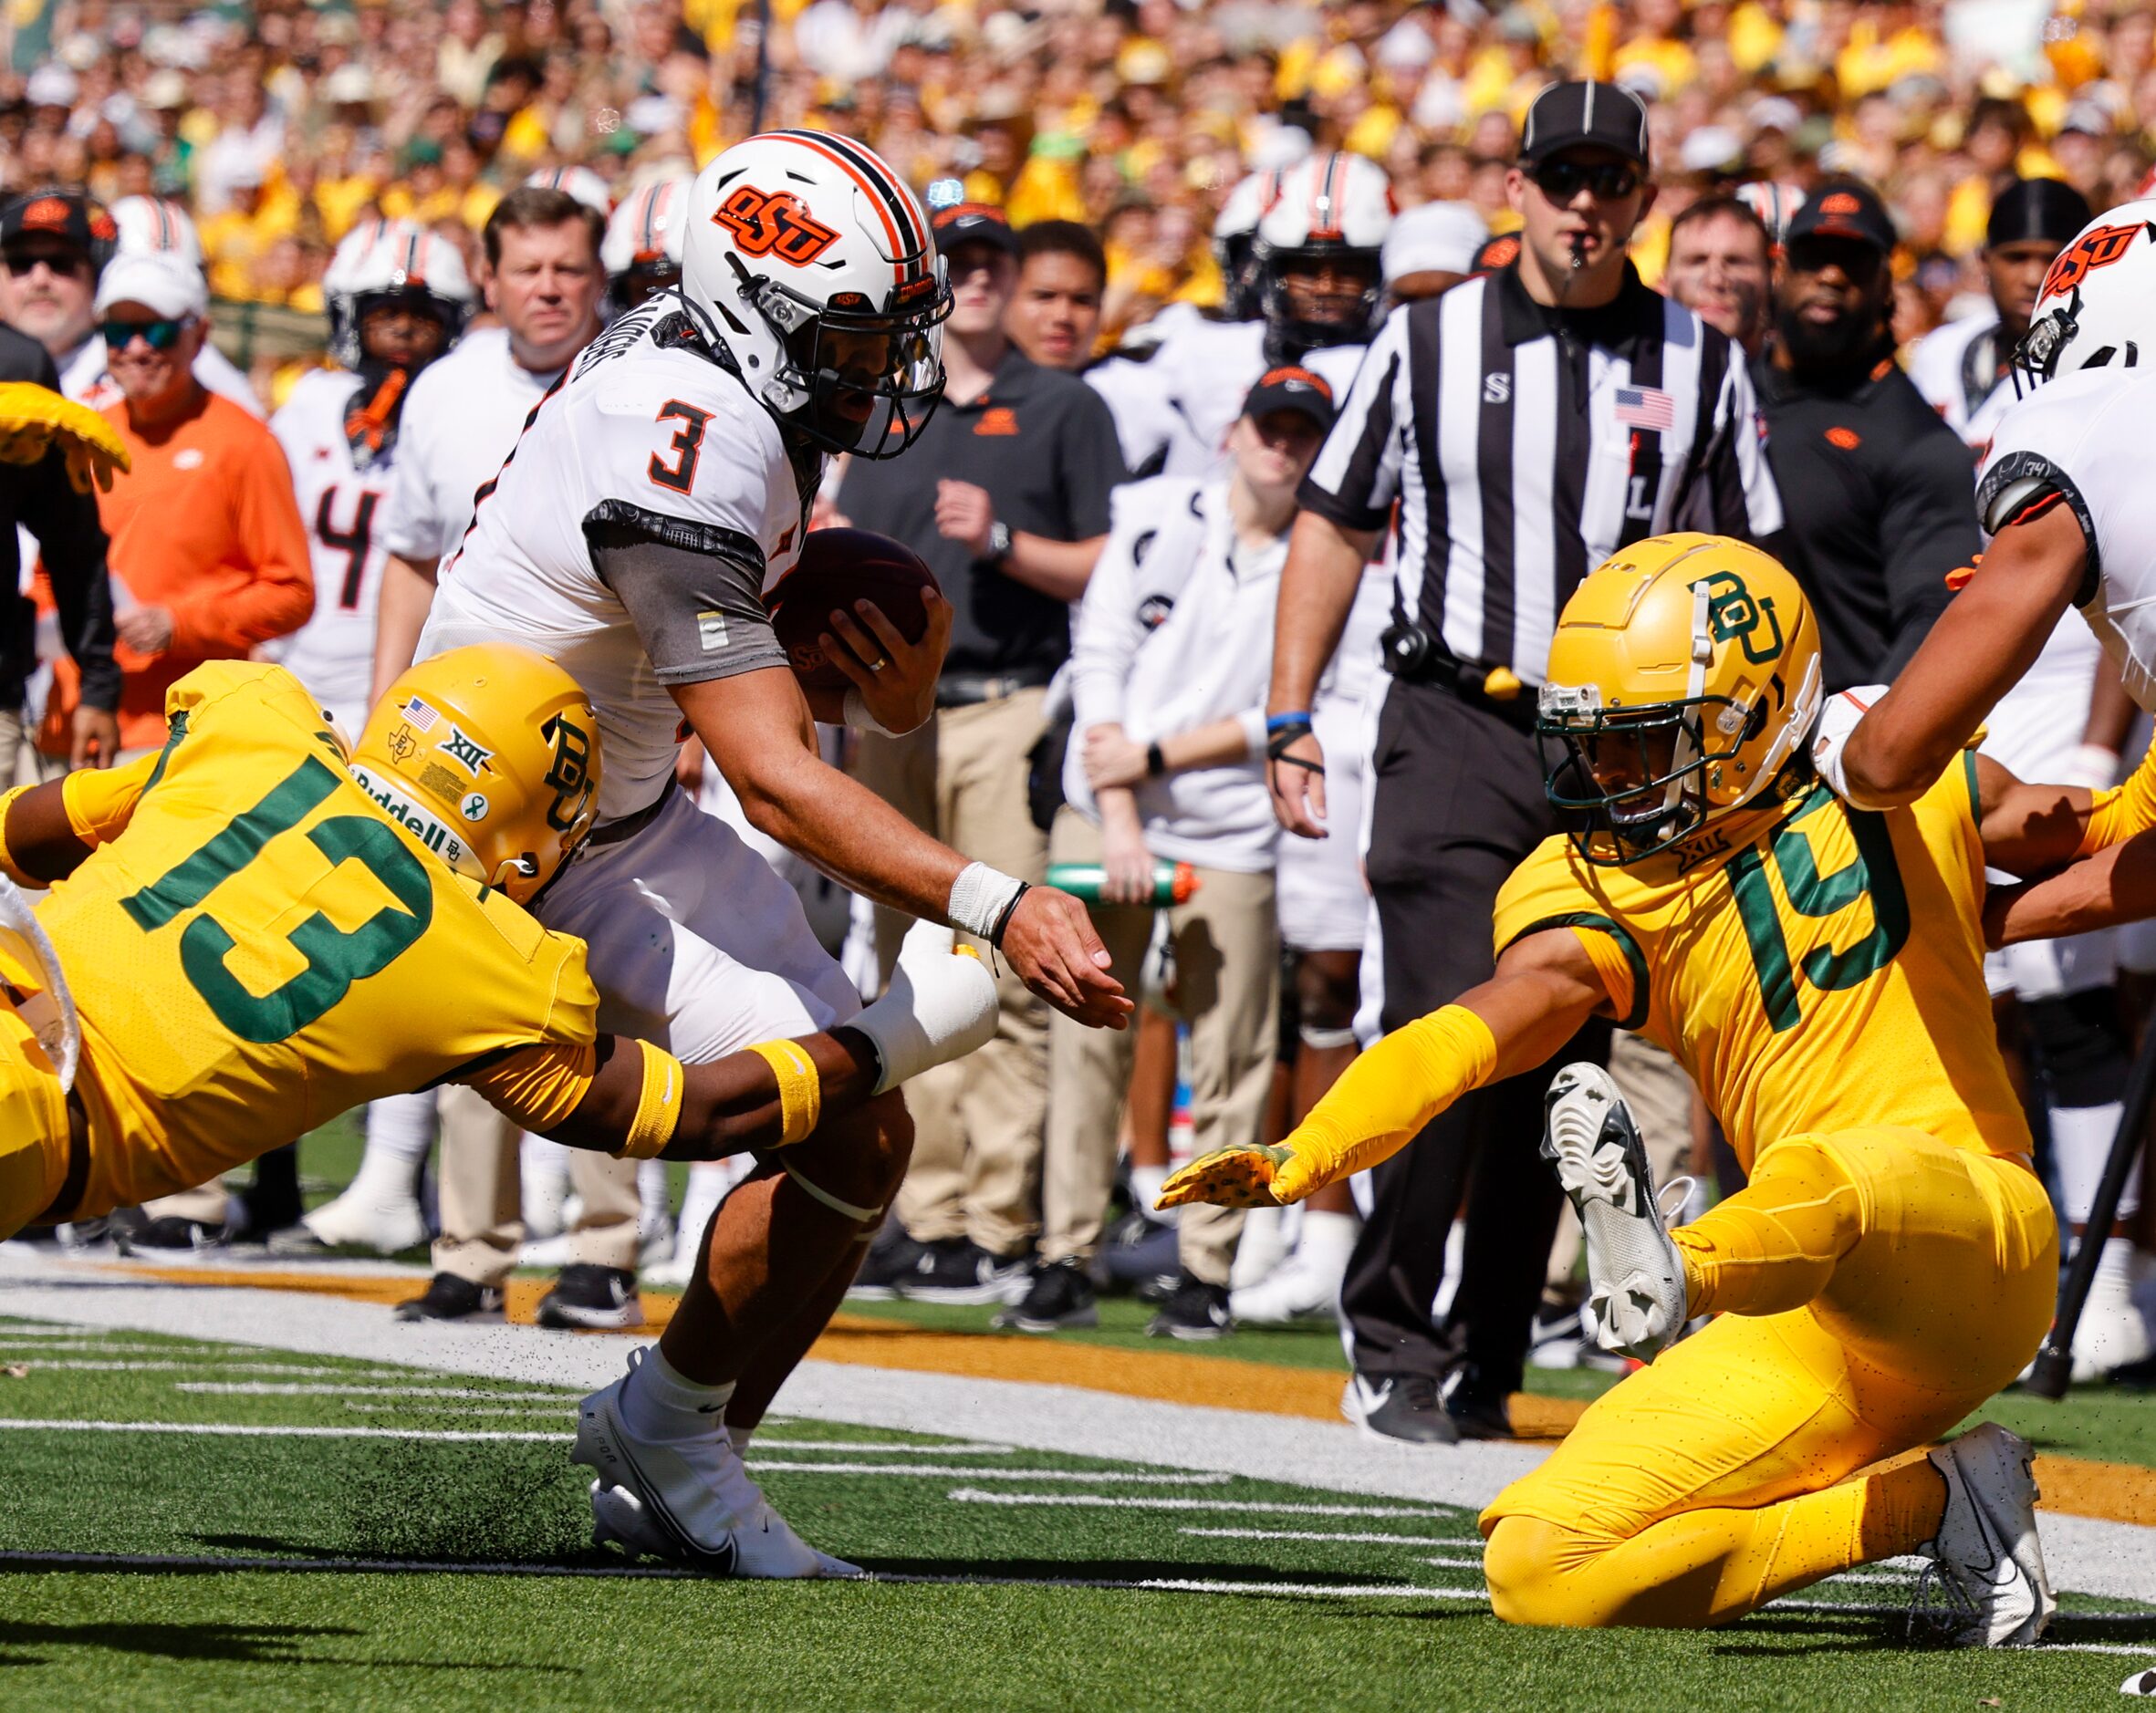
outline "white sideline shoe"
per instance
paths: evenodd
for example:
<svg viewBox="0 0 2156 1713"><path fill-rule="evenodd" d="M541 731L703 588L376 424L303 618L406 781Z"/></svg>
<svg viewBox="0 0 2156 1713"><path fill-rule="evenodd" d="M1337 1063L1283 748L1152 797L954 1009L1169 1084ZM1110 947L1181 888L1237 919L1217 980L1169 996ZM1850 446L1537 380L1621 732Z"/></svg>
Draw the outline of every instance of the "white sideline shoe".
<svg viewBox="0 0 2156 1713"><path fill-rule="evenodd" d="M663 1289L684 1290L695 1270L698 1254L693 1246L676 1247L667 1259L639 1268L639 1278L641 1284Z"/></svg>
<svg viewBox="0 0 2156 1713"><path fill-rule="evenodd" d="M861 1577L860 1568L809 1547L774 1510L752 1479L715 1416L708 1437L661 1443L638 1438L630 1432L621 1409L623 1392L645 1358L641 1349L631 1353L628 1374L582 1400L572 1460L596 1471L590 1490L595 1544L620 1543L632 1558L646 1554L715 1575L778 1579Z"/></svg>
<svg viewBox="0 0 2156 1713"><path fill-rule="evenodd" d="M1328 1317L1336 1311L1347 1265L1353 1246L1355 1223L1349 1215L1305 1215L1300 1242L1286 1258L1257 1282L1231 1290L1230 1313L1238 1323L1249 1324L1284 1324L1305 1319ZM1339 1220L1341 1230L1328 1230L1325 1221Z"/></svg>
<svg viewBox="0 0 2156 1713"><path fill-rule="evenodd" d="M1582 1322L1601 1347L1647 1362L1677 1337L1686 1321L1687 1292L1682 1264L1656 1203L1652 1176L1637 1127L1611 1079L1602 1068L1583 1062L1561 1069L1548 1092L1542 1154L1555 1163L1558 1178L1578 1215L1585 1236L1588 1287Z"/></svg>
<svg viewBox="0 0 2156 1713"><path fill-rule="evenodd" d="M324 1246L362 1246L387 1256L426 1243L429 1235L419 1202L408 1192L399 1195L385 1192L357 1178L340 1196L302 1216L302 1223Z"/></svg>
<svg viewBox="0 0 2156 1713"><path fill-rule="evenodd" d="M2031 1470L2032 1450L2026 1441L1995 1424L1985 1423L1927 1455L1947 1481L1948 1496L1938 1535L1917 1550L1933 1562L1925 1581L1936 1581L1949 1598L1948 1625L1963 1646L2023 1646L2041 1637L2057 1608L2044 1565L2035 1511L2038 1490Z"/></svg>

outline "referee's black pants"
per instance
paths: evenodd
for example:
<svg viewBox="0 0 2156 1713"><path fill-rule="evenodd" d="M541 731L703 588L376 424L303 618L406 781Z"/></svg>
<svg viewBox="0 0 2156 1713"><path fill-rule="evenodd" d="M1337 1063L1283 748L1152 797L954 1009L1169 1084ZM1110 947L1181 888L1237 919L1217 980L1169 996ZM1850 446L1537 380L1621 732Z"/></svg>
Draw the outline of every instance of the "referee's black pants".
<svg viewBox="0 0 2156 1713"><path fill-rule="evenodd" d="M1539 1157L1543 1098L1557 1067L1579 1059L1606 1062L1611 1028L1595 1021L1539 1070L1471 1092L1372 1173L1372 1205L1345 1276L1340 1304L1356 1370L1363 1375L1422 1374L1442 1379L1463 1365L1501 1395L1516 1390L1563 1199L1552 1168ZM1560 829L1547 801L1536 740L1448 687L1394 680L1388 684L1373 754L1372 827L1366 866L1382 936L1383 1026L1389 1033L1447 1003L1494 973L1493 909L1501 884L1542 839ZM1466 1199L1463 1273L1442 1327L1432 1308L1443 1274L1447 1235Z"/></svg>

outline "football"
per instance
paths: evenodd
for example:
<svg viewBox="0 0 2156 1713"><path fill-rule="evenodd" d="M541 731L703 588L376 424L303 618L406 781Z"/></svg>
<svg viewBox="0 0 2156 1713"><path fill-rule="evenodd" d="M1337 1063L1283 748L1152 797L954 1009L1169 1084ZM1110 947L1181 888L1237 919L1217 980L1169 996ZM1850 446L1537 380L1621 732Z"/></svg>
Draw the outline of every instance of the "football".
<svg viewBox="0 0 2156 1713"><path fill-rule="evenodd" d="M826 657L818 638L831 631L829 615L835 610L851 614L854 601L871 599L910 643L921 639L928 622L921 591L938 587L932 572L913 551L891 538L853 528L827 528L809 533L797 565L766 594L766 602L776 635L800 683L807 689L846 689L851 681Z"/></svg>

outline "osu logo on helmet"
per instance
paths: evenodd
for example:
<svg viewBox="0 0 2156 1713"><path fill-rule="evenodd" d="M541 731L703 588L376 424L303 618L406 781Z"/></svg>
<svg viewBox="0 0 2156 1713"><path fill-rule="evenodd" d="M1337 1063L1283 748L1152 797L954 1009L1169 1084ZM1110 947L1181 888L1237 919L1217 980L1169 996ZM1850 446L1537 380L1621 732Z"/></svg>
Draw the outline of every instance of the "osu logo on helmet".
<svg viewBox="0 0 2156 1713"><path fill-rule="evenodd" d="M729 194L711 218L732 233L745 254L757 257L771 255L797 267L812 263L836 242L840 234L813 217L803 202L791 192L766 192L745 182Z"/></svg>
<svg viewBox="0 0 2156 1713"><path fill-rule="evenodd" d="M2126 254L2135 236L2151 229L2140 223L2099 227L2085 234L2058 255L2045 278L2039 296L2043 299L2067 292L2080 283L2090 272L2115 264Z"/></svg>

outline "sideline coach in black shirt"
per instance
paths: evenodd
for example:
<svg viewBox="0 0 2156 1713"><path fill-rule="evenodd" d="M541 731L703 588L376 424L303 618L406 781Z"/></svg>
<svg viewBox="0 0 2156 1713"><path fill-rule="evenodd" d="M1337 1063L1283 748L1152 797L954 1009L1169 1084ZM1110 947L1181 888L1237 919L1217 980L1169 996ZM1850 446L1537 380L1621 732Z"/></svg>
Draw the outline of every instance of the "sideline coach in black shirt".
<svg viewBox="0 0 2156 1713"><path fill-rule="evenodd" d="M18 749L26 747L22 718L26 680L36 669L36 607L20 591L19 524L36 539L52 584L62 643L81 671L81 691L72 735L72 765L109 764L120 747L116 713L121 677L114 659L114 618L107 564L107 543L94 493L78 492L69 479L64 452L54 444L36 464L0 463L0 791L14 784ZM54 360L40 344L9 327L0 326L0 381L26 381L59 392Z"/></svg>
<svg viewBox="0 0 2156 1713"><path fill-rule="evenodd" d="M919 825L1010 875L1036 883L1045 877L1047 836L1033 823L1027 801L1028 755L1042 734L1045 687L1069 654L1069 607L1083 592L1109 526L1109 492L1126 478L1111 414L1098 394L1074 376L1034 365L1006 337L1002 325L1017 275L1017 244L1000 210L963 202L932 217L954 297L943 345L947 379L943 400L912 448L896 460L850 462L837 501L848 522L905 542L930 565L955 611L933 719L903 739L861 738L856 774ZM916 1144L897 1206L908 1242L882 1245L868 1258L859 1283L880 1287L903 1275L909 1295L978 1302L1007 1274L1015 1280L1038 1224L1037 1187L1047 1096L1047 1009L1004 971L997 1037L979 1051L909 1085ZM889 971L908 919L878 911L879 953Z"/></svg>
<svg viewBox="0 0 2156 1713"><path fill-rule="evenodd" d="M1751 369L1768 424L1767 455L1789 516L1783 556L1805 587L1820 620L1827 690L1888 682L1898 673L1952 597L1947 574L1970 564L1982 546L1964 443L1942 421L1896 362L1891 327L1893 225L1874 191L1857 180L1838 178L1821 184L1790 224L1778 273L1775 339Z"/></svg>
<svg viewBox="0 0 2156 1713"><path fill-rule="evenodd" d="M1337 425L1308 477L1282 585L1270 704L1275 808L1290 833L1314 837L1322 826L1322 760L1306 712L1380 531L1398 503L1395 611L1371 770L1371 821L1366 863L1381 934L1385 1028L1394 1029L1450 1002L1493 973L1490 921L1499 885L1540 840L1557 831L1531 724L1557 613L1588 570L1628 543L1688 526L1757 540L1780 531L1781 507L1760 455L1754 400L1740 353L1689 311L1645 288L1626 258L1626 243L1651 203L1645 109L1613 85L1568 81L1545 89L1531 107L1507 192L1524 222L1519 256L1498 272L1394 312L1368 352ZM1356 1371L1347 1405L1371 1430L1422 1442L1509 1432L1505 1399L1517 1384L1562 1194L1536 1147L1549 1070L1495 1084L1461 1101L1373 1174L1373 1205L1341 1294ZM1463 1271L1443 1328L1432 1322L1447 1237L1464 1189L1469 1198ZM1609 1025L1596 1023L1549 1063L1604 1056Z"/></svg>

